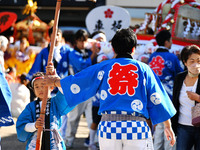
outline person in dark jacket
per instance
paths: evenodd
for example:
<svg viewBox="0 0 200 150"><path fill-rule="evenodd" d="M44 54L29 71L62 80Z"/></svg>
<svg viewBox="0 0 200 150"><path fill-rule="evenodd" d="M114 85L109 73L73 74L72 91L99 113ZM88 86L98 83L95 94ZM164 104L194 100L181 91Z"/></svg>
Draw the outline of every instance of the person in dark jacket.
<svg viewBox="0 0 200 150"><path fill-rule="evenodd" d="M177 136L177 150L189 150L194 146L194 150L199 150L200 148L200 127L194 127L192 124L192 117L191 108L196 104L194 103L200 102L200 52L200 48L194 45L190 45L192 46L188 46L184 47L181 53L181 59L187 70L177 75L174 82L173 95L173 103L177 111L177 113L172 119L172 126L174 131Z"/></svg>

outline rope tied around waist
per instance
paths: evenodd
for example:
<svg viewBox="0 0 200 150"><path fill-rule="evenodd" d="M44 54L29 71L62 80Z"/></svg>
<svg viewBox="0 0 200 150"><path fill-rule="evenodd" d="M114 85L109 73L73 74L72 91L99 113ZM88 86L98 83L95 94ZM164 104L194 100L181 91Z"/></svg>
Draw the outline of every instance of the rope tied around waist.
<svg viewBox="0 0 200 150"><path fill-rule="evenodd" d="M134 120L141 121L145 121L147 120L143 117L136 116L123 114L102 114L101 121L121 121Z"/></svg>
<svg viewBox="0 0 200 150"><path fill-rule="evenodd" d="M64 140L62 138L56 129L43 129L44 133L46 131L52 131L53 132L53 136L57 145Z"/></svg>

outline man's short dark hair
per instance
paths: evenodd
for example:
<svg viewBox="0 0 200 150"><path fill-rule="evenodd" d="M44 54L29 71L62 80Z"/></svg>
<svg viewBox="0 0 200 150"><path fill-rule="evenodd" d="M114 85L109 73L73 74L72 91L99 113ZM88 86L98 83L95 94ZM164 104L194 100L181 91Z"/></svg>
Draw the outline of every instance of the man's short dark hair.
<svg viewBox="0 0 200 150"><path fill-rule="evenodd" d="M128 28L126 29L121 29L117 30L116 34L114 36L111 41L112 45L113 48L116 54L131 54L132 52L133 47L137 48L136 47L137 43L137 39L136 35L132 29Z"/></svg>
<svg viewBox="0 0 200 150"><path fill-rule="evenodd" d="M82 40L86 41L87 40L89 36L87 31L83 29L79 29L75 34L75 40Z"/></svg>
<svg viewBox="0 0 200 150"><path fill-rule="evenodd" d="M164 46L165 45L165 41L170 41L171 37L171 33L167 30L163 30L159 32L156 36L156 41L159 46Z"/></svg>

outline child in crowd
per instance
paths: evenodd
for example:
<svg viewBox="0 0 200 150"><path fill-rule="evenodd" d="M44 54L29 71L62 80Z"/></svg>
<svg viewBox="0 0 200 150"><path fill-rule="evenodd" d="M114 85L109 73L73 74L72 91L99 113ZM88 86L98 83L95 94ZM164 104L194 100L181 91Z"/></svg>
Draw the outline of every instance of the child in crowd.
<svg viewBox="0 0 200 150"><path fill-rule="evenodd" d="M53 89L51 86L48 90L48 98L46 107L45 120L44 122L40 117L40 115L41 105L43 100L44 94L44 89L45 89L43 85L39 83L39 80L43 79L45 75L45 74L41 72L35 73L31 81L31 85L37 98L38 99L28 104L18 118L16 125L18 139L22 142L27 142L26 150L35 150L36 145L37 133L38 128L43 127L44 127L41 145L41 149L44 150L59 150L64 150L66 149L65 144L61 137L58 133L58 129L60 129L61 123L61 116L66 114L74 108L75 107L69 107L66 101L64 96L60 91L53 97L50 96Z"/></svg>

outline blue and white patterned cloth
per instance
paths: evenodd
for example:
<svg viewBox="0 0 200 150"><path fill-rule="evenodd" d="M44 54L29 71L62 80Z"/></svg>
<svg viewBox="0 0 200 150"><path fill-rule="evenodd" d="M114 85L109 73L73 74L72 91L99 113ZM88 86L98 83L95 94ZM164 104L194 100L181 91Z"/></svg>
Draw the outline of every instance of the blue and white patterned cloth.
<svg viewBox="0 0 200 150"><path fill-rule="evenodd" d="M99 123L98 130L98 135L103 138L110 139L114 139L119 140L123 139L124 140L143 139L150 138L151 136L150 128L149 127L145 121L128 120L126 121L102 121ZM101 113L104 114L121 114L125 115L142 116L141 114L135 112L134 114L130 114L125 111L108 111L106 112Z"/></svg>
<svg viewBox="0 0 200 150"><path fill-rule="evenodd" d="M103 138L110 139L114 139L118 140L125 139L123 140L143 139L150 138L151 136L150 128L149 127L145 121L141 121L131 120L133 121L129 120L131 121L102 121L99 123L98 130L98 135Z"/></svg>

